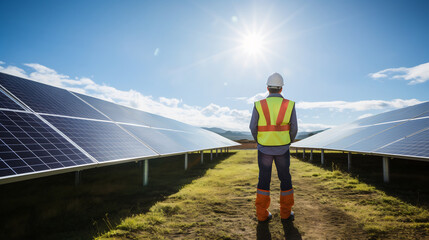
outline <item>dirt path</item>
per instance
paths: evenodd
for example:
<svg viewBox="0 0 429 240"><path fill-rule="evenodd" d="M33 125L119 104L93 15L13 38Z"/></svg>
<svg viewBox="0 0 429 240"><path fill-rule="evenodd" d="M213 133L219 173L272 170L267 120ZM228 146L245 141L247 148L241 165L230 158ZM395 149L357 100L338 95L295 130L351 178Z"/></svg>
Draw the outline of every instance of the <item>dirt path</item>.
<svg viewBox="0 0 429 240"><path fill-rule="evenodd" d="M282 233L289 230L287 239L364 239L369 239L369 238L353 217L349 215L342 210L332 205L328 202L321 202L315 193L325 190L317 186L316 180L308 178L294 177L292 172L293 182L295 190L295 205L293 208L296 217L293 225L297 229L284 229L280 222L279 209L279 204L277 194L280 190L278 186L280 185L275 168L273 169L271 186L272 196L270 211L274 214L274 219L269 225L272 239L283 239ZM255 239L255 232L250 232L244 237L247 239Z"/></svg>
<svg viewBox="0 0 429 240"><path fill-rule="evenodd" d="M313 194L324 190L314 186L314 180L310 179L302 180L302 178L294 182L297 189L296 191L295 198L296 203L294 209L297 215L295 224L303 236L303 239L369 239L353 217L347 214L342 210L335 207L328 203L322 203Z"/></svg>
<svg viewBox="0 0 429 240"><path fill-rule="evenodd" d="M328 202L320 201L317 194L324 190L319 187L315 179L301 177L302 172L293 168L292 173L293 183L295 190L295 206L293 207L296 217L293 224L294 228L291 227L284 229L280 220L278 192L280 192L280 182L278 179L276 170L273 164L271 188L271 201L270 210L274 216L268 227L271 234L272 239L283 239L284 232L288 230L288 239L367 239L369 238L353 217L349 215L342 210L332 205ZM250 217L254 216L253 198L251 204L242 197L241 200L237 199L234 204L238 209L243 208L250 213ZM256 220L253 224L254 227L242 232L241 237L245 239L255 239L257 234ZM233 218L243 221L238 214L233 214ZM242 229L244 224L237 223ZM248 190L251 191L253 186L249 186Z"/></svg>

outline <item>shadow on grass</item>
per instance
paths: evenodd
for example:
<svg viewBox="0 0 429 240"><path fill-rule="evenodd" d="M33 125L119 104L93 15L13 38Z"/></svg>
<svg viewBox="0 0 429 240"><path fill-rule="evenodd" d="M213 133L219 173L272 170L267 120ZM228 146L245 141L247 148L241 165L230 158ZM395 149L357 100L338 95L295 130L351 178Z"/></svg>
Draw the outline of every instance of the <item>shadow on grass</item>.
<svg viewBox="0 0 429 240"><path fill-rule="evenodd" d="M81 171L81 181L78 187L74 185L75 173L69 173L4 185L0 185L0 239L90 239L112 228L120 223L121 219L134 215L147 212L154 204L179 191L183 186L204 175L208 169L214 168L217 164L235 153L225 153L210 161L210 153L204 153L204 164L200 164L201 154L189 154L187 171L184 170L184 155L149 160L149 184L146 188L142 186L143 178L143 169L140 163L135 162Z"/></svg>
<svg viewBox="0 0 429 240"><path fill-rule="evenodd" d="M354 177L358 178L359 180L400 199L412 205L429 208L429 189L426 187L429 186L429 178L426 176L429 171L429 163L418 161L402 159L390 159L390 183L383 183L382 157L378 156L357 154L352 154L352 165L350 174ZM335 152L337 153L325 153L325 165L321 166L321 153L313 153L313 161L309 160L309 154L307 151L305 159L300 151L297 155L294 150L290 152L294 157L331 171L334 170L339 170L344 172L348 172L347 159L347 153Z"/></svg>
<svg viewBox="0 0 429 240"><path fill-rule="evenodd" d="M295 224L291 221L287 221L289 222L282 222L282 224L284 232L285 239L290 240L302 240L302 237L299 231L294 225ZM269 222L258 222L256 229L256 235L257 233L256 239L259 240L268 240L272 239L271 234L269 228Z"/></svg>

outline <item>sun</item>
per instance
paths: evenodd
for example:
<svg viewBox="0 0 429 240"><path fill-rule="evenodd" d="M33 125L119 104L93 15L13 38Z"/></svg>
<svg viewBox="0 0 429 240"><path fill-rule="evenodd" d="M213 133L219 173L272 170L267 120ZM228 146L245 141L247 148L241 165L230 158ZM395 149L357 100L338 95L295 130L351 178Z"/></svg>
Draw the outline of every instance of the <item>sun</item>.
<svg viewBox="0 0 429 240"><path fill-rule="evenodd" d="M253 33L248 34L244 35L241 43L241 47L245 53L252 56L256 55L260 55L263 51L266 43L265 40L261 34Z"/></svg>

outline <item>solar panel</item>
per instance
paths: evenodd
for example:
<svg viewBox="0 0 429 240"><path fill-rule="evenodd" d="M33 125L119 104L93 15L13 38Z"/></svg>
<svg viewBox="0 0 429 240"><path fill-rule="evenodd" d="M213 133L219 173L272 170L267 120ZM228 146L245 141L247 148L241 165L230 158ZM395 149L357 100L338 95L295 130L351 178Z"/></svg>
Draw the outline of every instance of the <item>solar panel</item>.
<svg viewBox="0 0 429 240"><path fill-rule="evenodd" d="M366 150L374 151L374 150L399 139L412 134L419 131L424 128L429 126L429 117L424 119L412 120L405 122L403 122L395 127L396 128L391 128L367 138L362 137L360 141L355 143L352 145L345 147L349 150L358 151L368 151Z"/></svg>
<svg viewBox="0 0 429 240"><path fill-rule="evenodd" d="M161 128L171 129L185 131L198 131L199 128L194 127L172 119L167 118L139 110L117 104L78 93L74 93L88 103L102 112L114 121L118 122L135 124Z"/></svg>
<svg viewBox="0 0 429 240"><path fill-rule="evenodd" d="M202 131L197 133L191 132L186 132L171 130L156 129L132 125L121 124L121 126L140 139L160 154L166 154L179 153L224 147L237 145L236 143L223 137L217 138L218 134L213 134L209 131L205 132Z"/></svg>
<svg viewBox="0 0 429 240"><path fill-rule="evenodd" d="M198 140L200 136L191 133L174 131L170 130L162 130L145 127L129 125L121 124L124 128L150 146L160 154L168 154L184 152L193 151L204 149Z"/></svg>
<svg viewBox="0 0 429 240"><path fill-rule="evenodd" d="M0 108L9 109L23 110L23 108L22 108L16 103L2 92L0 88Z"/></svg>
<svg viewBox="0 0 429 240"><path fill-rule="evenodd" d="M416 157L422 157L429 158L429 128L426 128L425 130L413 135L406 137L399 141L393 143L389 145L378 149L373 152L377 153L403 156Z"/></svg>
<svg viewBox="0 0 429 240"><path fill-rule="evenodd" d="M335 128L329 129L297 142L291 144L295 147L305 147L318 148L322 148L331 141L327 140L330 139L334 140L339 138L339 137L347 135L349 130L355 128L353 128L349 126L340 126Z"/></svg>
<svg viewBox="0 0 429 240"><path fill-rule="evenodd" d="M389 123L364 127L353 128L353 131L351 130L348 131L350 134L341 138L336 139L332 141L328 144L324 145L324 148L331 149L343 150L347 150L349 146L361 140L377 134L388 129L390 129L398 125L398 123L394 122L396 123Z"/></svg>
<svg viewBox="0 0 429 240"><path fill-rule="evenodd" d="M12 175L51 170L88 164L93 164L94 162L65 139L45 123L32 113L28 113L8 111L0 111L0 178Z"/></svg>
<svg viewBox="0 0 429 240"><path fill-rule="evenodd" d="M66 90L33 81L20 78L2 73L0 73L0 84L18 98L22 101L34 111L41 113L46 113L87 118L107 120L108 119Z"/></svg>
<svg viewBox="0 0 429 240"><path fill-rule="evenodd" d="M426 150L419 148L427 144L423 137L426 133L426 138L429 139L429 131L425 131L414 136L413 134L429 127L429 102L425 102L420 104L380 114L359 120L330 129L300 141L292 144L292 147L328 149L344 151L384 154L389 155L393 154L398 155L426 158ZM393 146L398 146L397 150L393 150Z"/></svg>
<svg viewBox="0 0 429 240"><path fill-rule="evenodd" d="M426 102L412 106L399 109L383 113L372 116L355 121L352 123L359 125L369 125L386 122L390 121L394 121L408 119L416 117L429 110L429 102Z"/></svg>
<svg viewBox="0 0 429 240"><path fill-rule="evenodd" d="M53 125L66 135L98 161L102 162L118 160L141 158L153 156L157 156L158 154L133 137L115 124L111 122L98 121L78 119L62 117L46 116L42 116L46 119Z"/></svg>
<svg viewBox="0 0 429 240"><path fill-rule="evenodd" d="M199 140L199 142L206 144L205 145L204 149L213 148L229 147L238 145L237 143L231 140L213 132L204 129L200 129L198 130L200 131L195 134L200 134L203 136L205 136L204 141L203 140ZM209 147L209 146L213 146L214 147Z"/></svg>

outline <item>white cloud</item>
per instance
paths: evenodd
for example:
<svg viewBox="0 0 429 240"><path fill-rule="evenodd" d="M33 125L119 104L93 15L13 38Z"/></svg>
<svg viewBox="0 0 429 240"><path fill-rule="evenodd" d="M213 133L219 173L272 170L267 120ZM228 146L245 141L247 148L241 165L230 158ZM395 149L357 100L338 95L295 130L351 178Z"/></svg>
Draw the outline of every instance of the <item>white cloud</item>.
<svg viewBox="0 0 429 240"><path fill-rule="evenodd" d="M378 109L395 108L401 108L418 104L423 102L416 99L395 99L390 101L382 100L367 100L351 102L343 101L338 101L316 102L297 102L296 106L298 110L299 109L312 109L323 108L340 111L347 110L362 111Z"/></svg>
<svg viewBox="0 0 429 240"><path fill-rule="evenodd" d="M325 129L334 127L334 125L321 124L315 123L305 123L300 119L298 119L298 124L299 132L310 132L319 130L323 130Z"/></svg>
<svg viewBox="0 0 429 240"><path fill-rule="evenodd" d="M10 66L4 67L0 66L0 72L3 72L8 74L13 75L20 77L24 77L24 78L28 77L23 69L19 68L15 66Z"/></svg>
<svg viewBox="0 0 429 240"><path fill-rule="evenodd" d="M268 95L268 91L262 93L258 93L251 97L236 97L235 99L237 100L244 101L249 104L253 104L255 102L263 99L267 97Z"/></svg>
<svg viewBox="0 0 429 240"><path fill-rule="evenodd" d="M1 61L0 60L0 65L5 64L5 62Z"/></svg>
<svg viewBox="0 0 429 240"><path fill-rule="evenodd" d="M375 114L368 113L366 114L361 115L357 118L360 119L368 117L372 116Z"/></svg>
<svg viewBox="0 0 429 240"><path fill-rule="evenodd" d="M375 79L381 78L402 79L409 81L410 85L416 84L423 83L429 80L429 62L414 66L416 67L405 68L407 67L391 68L385 69L378 72L369 74L369 76Z"/></svg>
<svg viewBox="0 0 429 240"><path fill-rule="evenodd" d="M154 56L158 56L159 54L160 49L158 48L156 48L154 52Z"/></svg>
<svg viewBox="0 0 429 240"><path fill-rule="evenodd" d="M171 98L159 97L159 102L169 106L177 107L182 101L180 98L180 100L175 98Z"/></svg>

